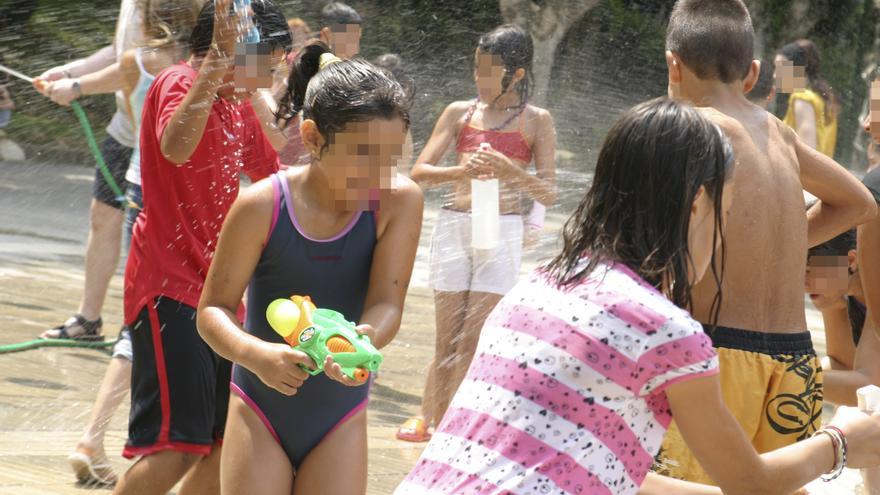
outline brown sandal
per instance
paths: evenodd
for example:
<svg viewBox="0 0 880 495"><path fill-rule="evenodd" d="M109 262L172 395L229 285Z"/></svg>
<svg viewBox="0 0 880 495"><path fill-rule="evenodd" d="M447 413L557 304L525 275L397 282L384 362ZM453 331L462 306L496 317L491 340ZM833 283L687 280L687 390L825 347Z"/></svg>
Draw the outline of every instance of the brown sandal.
<svg viewBox="0 0 880 495"><path fill-rule="evenodd" d="M75 314L65 322L58 326L48 330L38 337L42 339L63 339L87 341L103 341L104 337L101 331L103 323L100 317L97 320L91 321L86 320L81 314ZM82 332L71 334L69 330L77 327L81 328ZM53 335L50 333L57 332Z"/></svg>

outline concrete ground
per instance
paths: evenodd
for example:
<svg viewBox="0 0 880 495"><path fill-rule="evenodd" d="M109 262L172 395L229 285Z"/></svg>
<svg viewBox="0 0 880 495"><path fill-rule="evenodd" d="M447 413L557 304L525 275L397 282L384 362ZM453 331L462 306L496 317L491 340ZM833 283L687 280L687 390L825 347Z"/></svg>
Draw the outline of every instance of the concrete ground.
<svg viewBox="0 0 880 495"><path fill-rule="evenodd" d="M58 324L76 309L83 283L83 251L88 229L88 212L93 172L88 168L56 165L0 163L0 345L30 340L45 329ZM108 353L95 350L48 348L0 356L0 495L53 494L80 494L93 489L76 485L66 460L83 429L108 360ZM389 494L414 464L422 447L393 439L398 424L418 410L426 368L433 352L434 304L427 286L427 245L436 210L427 209L422 241L399 337L383 351L386 360L374 389L369 408L369 495ZM126 435L128 407L127 400L113 417L105 443L115 469L121 474L129 463L119 456ZM121 323L121 276L115 276L104 308L105 334L115 336ZM562 216L552 215L548 222L548 232L538 252L550 253ZM844 482L826 493L851 493L856 480L850 472ZM811 311L808 320L812 329L821 331L821 317ZM814 333L817 347L824 350L824 334ZM528 257L524 270L535 263L535 255Z"/></svg>

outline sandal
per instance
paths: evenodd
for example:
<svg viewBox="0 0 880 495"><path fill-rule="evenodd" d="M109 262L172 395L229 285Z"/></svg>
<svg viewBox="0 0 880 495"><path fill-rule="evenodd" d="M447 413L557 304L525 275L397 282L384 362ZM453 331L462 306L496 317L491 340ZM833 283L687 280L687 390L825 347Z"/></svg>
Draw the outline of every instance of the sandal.
<svg viewBox="0 0 880 495"><path fill-rule="evenodd" d="M396 433L396 438L400 440L411 442L426 442L430 440L431 435L428 431L428 426L424 418L416 416L406 420Z"/></svg>
<svg viewBox="0 0 880 495"><path fill-rule="evenodd" d="M114 485L118 479L106 457L99 459L93 457L83 451L78 450L68 455L68 461L73 470L78 481L83 484Z"/></svg>
<svg viewBox="0 0 880 495"><path fill-rule="evenodd" d="M98 320L90 321L86 320L81 314L75 314L62 324L47 331L39 336L40 339L65 339L87 341L103 341L104 337L102 333L102 320L99 316ZM81 332L72 334L69 330L77 327L81 328Z"/></svg>

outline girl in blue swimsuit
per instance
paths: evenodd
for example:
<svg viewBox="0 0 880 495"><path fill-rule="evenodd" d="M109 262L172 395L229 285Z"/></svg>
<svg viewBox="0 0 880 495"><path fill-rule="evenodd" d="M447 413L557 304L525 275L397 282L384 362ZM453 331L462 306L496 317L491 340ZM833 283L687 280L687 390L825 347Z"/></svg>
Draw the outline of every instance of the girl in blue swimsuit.
<svg viewBox="0 0 880 495"><path fill-rule="evenodd" d="M408 179L394 174L394 165L402 150L409 125L408 101L401 87L387 73L361 60L339 61L322 43L314 42L303 49L290 76L289 92L280 104L285 119L301 113L301 135L312 162L307 166L283 171L243 191L226 219L198 309L199 332L217 353L234 362L230 406L222 457L221 482L224 493L298 494L365 493L367 472L366 405L370 386L347 378L329 357L323 374L309 377L299 365L316 367L306 355L291 348L268 325L265 315L269 302L296 294L310 296L318 306L339 311L380 348L391 341L398 330L421 227L423 199L419 188ZM247 287L247 321L242 329L234 315Z"/></svg>

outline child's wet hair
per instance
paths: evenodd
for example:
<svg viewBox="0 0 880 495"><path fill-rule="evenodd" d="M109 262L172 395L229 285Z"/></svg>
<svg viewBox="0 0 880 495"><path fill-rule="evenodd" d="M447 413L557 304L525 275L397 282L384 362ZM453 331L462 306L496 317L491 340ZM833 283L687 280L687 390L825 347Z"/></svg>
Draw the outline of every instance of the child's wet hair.
<svg viewBox="0 0 880 495"><path fill-rule="evenodd" d="M692 107L664 98L660 98L638 105L625 113L609 131L599 155L592 186L563 229L564 250L546 267L560 285L569 285L589 275L600 262L619 262L629 267L680 307L689 308L691 301L691 286L689 275L691 256L688 247L688 234L693 202L700 187L704 187L715 206L715 241L722 240L721 263L716 263L714 251L710 270L720 288L724 255L722 190L733 169L733 154L731 146L721 130ZM713 322L720 305L720 293L713 307ZM591 259L585 267L579 263L585 254Z"/></svg>
<svg viewBox="0 0 880 495"><path fill-rule="evenodd" d="M340 25L355 24L359 25L362 24L362 19L355 9L346 4L339 2L332 2L325 5L321 12L321 17L322 27L331 27Z"/></svg>
<svg viewBox="0 0 880 495"><path fill-rule="evenodd" d="M189 43L192 32L205 0L140 0L138 7L142 15L143 32L147 40L146 45L155 48L178 43Z"/></svg>
<svg viewBox="0 0 880 495"><path fill-rule="evenodd" d="M253 11L253 21L260 34L261 43L265 43L271 52L279 48L287 52L292 48L292 39L285 16L279 6L273 0L252 0L251 7ZM190 38L191 51L194 56L202 56L209 50L213 39L213 30L215 9L213 0L208 0L200 12Z"/></svg>
<svg viewBox="0 0 880 495"><path fill-rule="evenodd" d="M679 0L673 8L666 33L666 50L676 53L687 67L703 80L719 80L725 84L743 80L748 75L754 55L754 32L749 12L742 0Z"/></svg>
<svg viewBox="0 0 880 495"><path fill-rule="evenodd" d="M857 245L857 235L855 229L851 229L839 235L834 238L816 246L808 250L808 256L847 256L849 252L856 249Z"/></svg>
<svg viewBox="0 0 880 495"><path fill-rule="evenodd" d="M314 39L304 47L296 58L288 84L288 88L279 105L278 118L286 123L298 113L302 113L301 117L315 122L317 129L326 141L324 148L328 147L336 133L352 122L364 122L379 118L384 119L401 118L408 129L410 123L409 100L402 87L389 72L360 59L339 61L320 68L321 55L331 53L327 45Z"/></svg>
<svg viewBox="0 0 880 495"><path fill-rule="evenodd" d="M391 73L404 90L410 100L414 99L415 91L415 85L413 79L405 71L403 62L399 55L392 53L386 53L376 58L373 62L376 66L382 68Z"/></svg>
<svg viewBox="0 0 880 495"><path fill-rule="evenodd" d="M477 48L480 52L500 57L505 69L505 74L502 80L502 91L507 93L514 73L520 68L524 69L526 74L513 89L519 93L521 97L522 105L526 104L529 98L532 78L532 68L534 48L531 36L522 27L512 24L505 24L480 37Z"/></svg>

